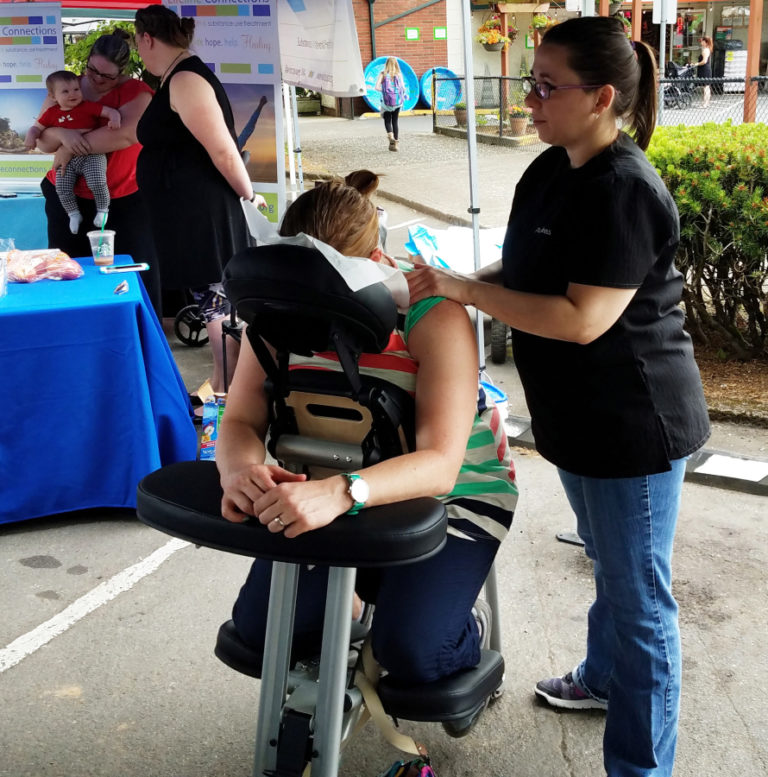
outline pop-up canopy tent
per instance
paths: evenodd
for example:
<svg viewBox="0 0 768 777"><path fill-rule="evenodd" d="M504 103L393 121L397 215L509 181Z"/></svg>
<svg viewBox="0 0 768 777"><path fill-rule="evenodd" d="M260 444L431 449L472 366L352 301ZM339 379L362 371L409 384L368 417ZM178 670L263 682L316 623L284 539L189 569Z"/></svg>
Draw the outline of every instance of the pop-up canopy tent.
<svg viewBox="0 0 768 777"><path fill-rule="evenodd" d="M474 95L474 76L472 50L472 34L470 0L462 0L461 5L462 9L463 47L465 70L465 96L468 110L467 121L467 131L469 166L470 200L468 211L471 215L473 238L474 266L480 268L479 212L480 214L476 176L477 156L475 104ZM159 4L160 0L61 0L62 8L78 15L88 14L106 16L116 15L125 11L129 18L135 10L150 4ZM480 356L484 353L483 328L478 315L477 337ZM12 3L14 0L0 0L0 3ZM307 0L307 4L311 5L314 0ZM25 2L20 4L29 7L29 3ZM314 84L306 84L311 88L315 88ZM304 85L295 82L296 87Z"/></svg>
<svg viewBox="0 0 768 777"><path fill-rule="evenodd" d="M125 11L127 16L136 10L151 4L159 4L161 0L62 0L61 5L63 10L80 12L84 11L91 12L87 15L98 16L103 16L107 17L113 15L111 14L102 12ZM0 3L15 3L15 0L0 0ZM81 13L74 13L70 15L84 15ZM23 5L27 5L26 1Z"/></svg>

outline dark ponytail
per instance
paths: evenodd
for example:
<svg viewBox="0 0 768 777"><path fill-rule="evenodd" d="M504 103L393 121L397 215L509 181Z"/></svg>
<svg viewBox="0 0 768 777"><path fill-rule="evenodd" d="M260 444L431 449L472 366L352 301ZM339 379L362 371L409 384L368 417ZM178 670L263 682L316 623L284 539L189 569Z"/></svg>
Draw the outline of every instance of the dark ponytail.
<svg viewBox="0 0 768 777"><path fill-rule="evenodd" d="M629 118L629 123L633 130L633 136L637 144L641 149L646 150L649 144L655 128L657 119L658 101L657 63L653 52L648 45L643 42L634 42L640 73L640 77L636 92L636 97Z"/></svg>
<svg viewBox="0 0 768 777"><path fill-rule="evenodd" d="M616 90L613 106L614 113L627 123L631 134L639 147L646 150L655 127L657 114L657 70L655 58L651 49L643 42L629 42L623 22L613 17L583 17L565 21L550 28L544 36L542 44L562 46L567 52L568 66L579 75L582 84L611 84Z"/></svg>

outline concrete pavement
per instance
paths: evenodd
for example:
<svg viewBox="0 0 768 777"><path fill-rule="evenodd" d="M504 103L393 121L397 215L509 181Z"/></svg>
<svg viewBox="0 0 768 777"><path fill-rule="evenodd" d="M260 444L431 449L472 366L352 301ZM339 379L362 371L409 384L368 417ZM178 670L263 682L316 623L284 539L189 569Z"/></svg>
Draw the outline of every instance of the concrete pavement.
<svg viewBox="0 0 768 777"><path fill-rule="evenodd" d="M0 566L5 571L0 598L0 646L0 675L4 722L0 730L0 777L233 777L250 775L259 683L228 669L212 655L216 629L226 619L249 560L184 544L169 546L169 538L137 522L130 513L93 512L0 527ZM555 534L572 526L572 518L553 468L530 449L516 449L515 456L521 495L513 528L498 557L504 654L507 666L505 692L467 739L450 740L438 725L402 723L404 730L427 744L440 777L597 777L601 772L602 714L555 712L535 702L532 690L537 679L569 670L582 656L586 614L593 588L589 566L580 548L555 541ZM686 483L675 555L675 591L681 606L684 690L676 777L694 777L737 774L750 777L768 776L768 728L765 715L768 669L765 610L768 545L764 497ZM376 777L399 756L370 723L345 751L339 777Z"/></svg>

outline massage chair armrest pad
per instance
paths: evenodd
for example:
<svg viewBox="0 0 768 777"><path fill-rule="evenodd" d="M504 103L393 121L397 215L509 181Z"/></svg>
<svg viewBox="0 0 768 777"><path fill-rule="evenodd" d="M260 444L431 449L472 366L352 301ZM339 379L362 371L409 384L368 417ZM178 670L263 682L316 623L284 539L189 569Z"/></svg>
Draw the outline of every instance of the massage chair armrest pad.
<svg viewBox="0 0 768 777"><path fill-rule="evenodd" d="M343 515L327 526L292 539L287 538L281 533L273 533L253 519L243 523L233 523L221 517L220 509L222 496L218 471L214 461L190 461L171 464L148 475L139 483L137 495L137 515L142 522L164 532L200 545L248 556L294 563L307 563L346 567L378 567L405 564L428 558L438 552L445 544L447 524L444 506L434 498L422 498L366 509L355 516Z"/></svg>

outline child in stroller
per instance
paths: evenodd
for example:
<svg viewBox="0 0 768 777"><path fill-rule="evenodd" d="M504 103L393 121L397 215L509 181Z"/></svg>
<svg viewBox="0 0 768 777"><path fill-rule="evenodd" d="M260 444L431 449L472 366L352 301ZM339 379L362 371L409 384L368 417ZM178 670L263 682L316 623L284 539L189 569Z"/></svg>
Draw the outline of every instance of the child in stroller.
<svg viewBox="0 0 768 777"><path fill-rule="evenodd" d="M671 61L666 64L665 77L670 80L664 84L663 92L664 108L691 108L694 89L694 85L691 80L695 75L695 68L691 66L685 66Z"/></svg>

